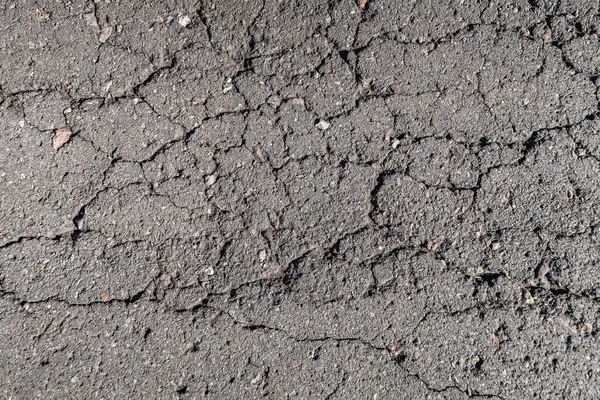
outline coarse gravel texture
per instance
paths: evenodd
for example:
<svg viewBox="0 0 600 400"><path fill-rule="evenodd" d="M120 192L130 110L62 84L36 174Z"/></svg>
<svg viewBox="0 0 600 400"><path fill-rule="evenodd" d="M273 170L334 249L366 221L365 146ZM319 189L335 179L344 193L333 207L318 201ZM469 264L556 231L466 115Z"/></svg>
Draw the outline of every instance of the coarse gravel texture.
<svg viewBox="0 0 600 400"><path fill-rule="evenodd" d="M597 95L600 72L600 3L596 0L433 0L208 0L204 1L80 0L2 0L0 4L0 399L9 399L545 399L600 399L600 113Z"/></svg>

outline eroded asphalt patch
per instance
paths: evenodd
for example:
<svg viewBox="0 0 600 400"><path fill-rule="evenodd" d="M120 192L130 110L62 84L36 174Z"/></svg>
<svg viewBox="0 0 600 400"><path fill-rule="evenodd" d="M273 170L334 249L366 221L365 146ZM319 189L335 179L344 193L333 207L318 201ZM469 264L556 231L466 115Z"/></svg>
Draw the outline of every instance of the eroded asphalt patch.
<svg viewBox="0 0 600 400"><path fill-rule="evenodd" d="M600 143L596 78L600 73L599 11L597 2L553 1L272 1L55 1L19 2L8 0L0 6L0 397L11 399L54 398L198 398L457 399L482 397L501 399L589 399L600 397L598 283L600 200Z"/></svg>

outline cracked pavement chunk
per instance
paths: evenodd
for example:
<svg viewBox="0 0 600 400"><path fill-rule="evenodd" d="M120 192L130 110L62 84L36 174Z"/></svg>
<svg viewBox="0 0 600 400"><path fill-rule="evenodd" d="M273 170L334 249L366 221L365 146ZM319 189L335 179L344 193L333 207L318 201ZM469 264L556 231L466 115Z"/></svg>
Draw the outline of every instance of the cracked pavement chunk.
<svg viewBox="0 0 600 400"><path fill-rule="evenodd" d="M0 398L323 399L600 399L600 281L598 277L600 212L599 4L588 0L438 1L344 0L168 1L6 1L0 4L0 350Z"/></svg>

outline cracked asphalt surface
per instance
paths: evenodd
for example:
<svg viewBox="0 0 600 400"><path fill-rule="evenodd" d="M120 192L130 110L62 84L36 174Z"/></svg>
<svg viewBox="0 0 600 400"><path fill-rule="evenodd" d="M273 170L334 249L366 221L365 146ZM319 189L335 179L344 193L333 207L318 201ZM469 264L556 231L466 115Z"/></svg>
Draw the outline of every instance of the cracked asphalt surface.
<svg viewBox="0 0 600 400"><path fill-rule="evenodd" d="M4 0L0 4L0 395L3 399L121 399L125 398L210 399L589 399L600 398L600 278L600 113L597 96L600 72L599 1L532 0L500 1L284 0L244 1Z"/></svg>

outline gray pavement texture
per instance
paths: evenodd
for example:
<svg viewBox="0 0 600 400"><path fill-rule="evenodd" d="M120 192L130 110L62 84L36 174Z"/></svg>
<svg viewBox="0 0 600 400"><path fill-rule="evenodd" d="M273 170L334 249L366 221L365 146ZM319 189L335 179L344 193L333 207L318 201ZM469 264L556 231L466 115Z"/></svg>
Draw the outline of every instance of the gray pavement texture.
<svg viewBox="0 0 600 400"><path fill-rule="evenodd" d="M600 72L600 6L597 0L434 1L398 0L240 0L234 1L0 0L0 399L470 399L600 399L600 117L597 94Z"/></svg>

